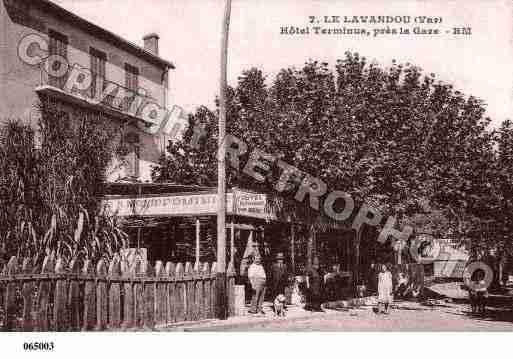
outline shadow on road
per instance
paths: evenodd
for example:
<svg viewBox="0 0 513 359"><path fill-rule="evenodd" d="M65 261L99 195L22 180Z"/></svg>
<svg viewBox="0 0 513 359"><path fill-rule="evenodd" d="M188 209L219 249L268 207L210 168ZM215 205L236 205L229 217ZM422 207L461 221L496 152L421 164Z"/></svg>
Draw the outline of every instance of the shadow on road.
<svg viewBox="0 0 513 359"><path fill-rule="evenodd" d="M470 304L466 304L468 308L459 312L459 313L451 311L443 311L445 313L457 316L465 317L479 321L486 321L508 323L513 323L513 310L510 306L492 307L487 307L484 313L474 313L471 311Z"/></svg>
<svg viewBox="0 0 513 359"><path fill-rule="evenodd" d="M398 310L411 311L427 311L428 309L417 307L399 306L394 305L393 307L392 305L392 309Z"/></svg>
<svg viewBox="0 0 513 359"><path fill-rule="evenodd" d="M506 322L513 323L513 310L509 309L501 308L487 308L483 314L479 314L473 313L469 310L470 311L463 312L463 314L473 319L483 320L487 321Z"/></svg>

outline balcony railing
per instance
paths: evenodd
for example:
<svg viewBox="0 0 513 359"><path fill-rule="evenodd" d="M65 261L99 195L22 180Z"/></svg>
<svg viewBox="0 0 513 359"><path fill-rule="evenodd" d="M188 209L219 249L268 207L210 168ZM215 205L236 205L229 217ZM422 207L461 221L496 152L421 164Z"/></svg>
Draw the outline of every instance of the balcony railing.
<svg viewBox="0 0 513 359"><path fill-rule="evenodd" d="M41 71L39 91L47 90L58 96L62 99L67 99L72 102L80 101L83 104L87 104L119 113L117 114L137 118L141 120L139 112L147 103L154 103L159 104L158 100L151 96L143 89L134 90L99 76L92 77L91 86L85 89L78 89L76 85L71 89L66 84L69 76L65 76L58 78L50 75L43 68ZM85 81L89 81L79 78L79 82Z"/></svg>

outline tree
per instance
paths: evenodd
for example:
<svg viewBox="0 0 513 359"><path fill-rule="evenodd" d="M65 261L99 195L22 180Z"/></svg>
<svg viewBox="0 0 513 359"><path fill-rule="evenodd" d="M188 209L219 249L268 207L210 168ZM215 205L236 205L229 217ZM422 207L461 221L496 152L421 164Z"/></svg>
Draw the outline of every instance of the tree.
<svg viewBox="0 0 513 359"><path fill-rule="evenodd" d="M484 117L484 102L473 97L465 95L448 84L437 81L434 74L425 74L417 65L393 63L388 68L370 62L356 53L347 52L332 70L326 62L309 61L299 69L289 68L281 70L268 88L261 70L255 69L243 72L236 87L230 93L228 132L240 138L251 148L257 148L269 153L302 171L281 196L291 198L308 173L325 182L330 190L341 190L350 193L358 205L366 202L378 207L386 215L396 215L401 226L411 222L412 215L441 211L450 223L451 233L463 228L469 213L477 213L477 208L483 208L491 193L485 180L493 170L490 166L494 159L493 133L487 130L490 120ZM193 151L185 144L193 137L191 129L183 141L169 146L171 154L164 157L160 167L155 171L155 179L182 182L196 176L203 181L202 173L212 173L210 168L215 162L211 160L216 153L214 139L207 139ZM270 172L263 183L257 182L237 170L230 173L229 185L276 193L274 186L282 172L274 161ZM216 113L202 108L191 117L191 125L202 124L207 127L207 133L216 136L212 121ZM173 159L182 153L185 171L175 171L181 162ZM313 223L320 218L310 212ZM476 193L483 193L479 200L472 196Z"/></svg>
<svg viewBox="0 0 513 359"><path fill-rule="evenodd" d="M496 164L495 179L494 183L497 193L495 205L495 212L496 218L493 228L495 228L496 247L500 265L499 270L499 280L502 280L502 266L507 258L513 256L513 219L511 215L513 211L513 126L512 121L508 120L503 122L498 131Z"/></svg>

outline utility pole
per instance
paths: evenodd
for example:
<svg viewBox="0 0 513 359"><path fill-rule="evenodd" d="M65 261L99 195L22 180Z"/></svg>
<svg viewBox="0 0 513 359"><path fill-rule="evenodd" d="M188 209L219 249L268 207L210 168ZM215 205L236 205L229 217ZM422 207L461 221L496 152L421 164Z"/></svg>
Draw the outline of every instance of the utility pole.
<svg viewBox="0 0 513 359"><path fill-rule="evenodd" d="M225 5L224 16L222 25L221 58L220 89L220 94L219 121L218 126L219 130L218 141L218 196L217 200L218 204L217 223L217 255L216 288L216 317L219 319L227 319L228 315L227 284L226 267L226 166L225 162L226 152L224 141L226 134L226 106L227 72L228 41L231 7L231 0L225 0Z"/></svg>

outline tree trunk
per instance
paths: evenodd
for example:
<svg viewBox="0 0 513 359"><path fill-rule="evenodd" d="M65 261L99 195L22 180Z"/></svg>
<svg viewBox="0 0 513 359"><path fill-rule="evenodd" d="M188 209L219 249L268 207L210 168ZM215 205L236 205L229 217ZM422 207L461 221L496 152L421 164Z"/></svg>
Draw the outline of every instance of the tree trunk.
<svg viewBox="0 0 513 359"><path fill-rule="evenodd" d="M315 233L314 228L312 225L309 230L308 244L307 247L307 267L309 267L312 265L314 257L315 257Z"/></svg>
<svg viewBox="0 0 513 359"><path fill-rule="evenodd" d="M295 264L295 234L294 225L291 225L290 230L290 245L291 267L291 271L295 276L296 271Z"/></svg>
<svg viewBox="0 0 513 359"><path fill-rule="evenodd" d="M362 233L362 227L361 227L355 232L354 243L354 259L353 274L355 285L358 285L360 281L360 245Z"/></svg>
<svg viewBox="0 0 513 359"><path fill-rule="evenodd" d="M504 283L503 282L503 273L504 259L504 255L501 253L500 257L499 255L498 268L498 283L501 287Z"/></svg>

